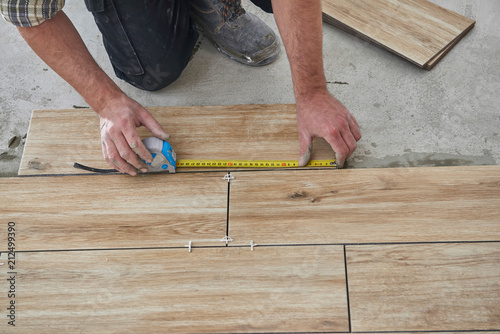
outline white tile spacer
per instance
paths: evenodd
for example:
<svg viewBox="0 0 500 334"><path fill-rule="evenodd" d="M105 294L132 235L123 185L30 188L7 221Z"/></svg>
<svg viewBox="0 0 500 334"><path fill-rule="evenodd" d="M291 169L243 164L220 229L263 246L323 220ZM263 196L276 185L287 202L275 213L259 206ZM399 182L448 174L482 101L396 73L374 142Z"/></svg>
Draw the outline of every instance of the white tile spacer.
<svg viewBox="0 0 500 334"><path fill-rule="evenodd" d="M192 253L192 241L190 240L187 246L186 244L185 247L188 247L190 253L191 251Z"/></svg>
<svg viewBox="0 0 500 334"><path fill-rule="evenodd" d="M230 237L226 235L226 236L219 241L224 242L226 243L226 244L227 246L229 241L230 242L234 240Z"/></svg>
<svg viewBox="0 0 500 334"><path fill-rule="evenodd" d="M250 243L251 249L251 251L253 251L255 246L257 246L257 244L254 244L253 240L252 239Z"/></svg>
<svg viewBox="0 0 500 334"><path fill-rule="evenodd" d="M223 180L227 180L227 182L230 182L230 180L234 179L234 176L229 173L227 173L223 178Z"/></svg>

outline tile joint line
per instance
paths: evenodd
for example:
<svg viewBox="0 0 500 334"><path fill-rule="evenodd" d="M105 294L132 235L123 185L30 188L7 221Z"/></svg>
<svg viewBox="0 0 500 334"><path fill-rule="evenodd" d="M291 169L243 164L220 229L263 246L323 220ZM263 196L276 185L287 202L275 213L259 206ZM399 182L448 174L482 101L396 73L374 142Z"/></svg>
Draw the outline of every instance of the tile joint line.
<svg viewBox="0 0 500 334"><path fill-rule="evenodd" d="M224 177L223 180L227 179L227 190L226 219L226 240L220 240L222 241L226 241L226 247L228 246L229 230L229 226L230 212L229 214L230 206L230 198L231 184L230 180L235 178L233 177L229 171ZM232 241L232 240L233 239L229 240Z"/></svg>
<svg viewBox="0 0 500 334"><path fill-rule="evenodd" d="M349 294L348 272L347 263L347 258L346 245L343 246L344 258L345 280L346 286L346 291L347 307L348 317L349 333L352 333L351 313L350 301Z"/></svg>

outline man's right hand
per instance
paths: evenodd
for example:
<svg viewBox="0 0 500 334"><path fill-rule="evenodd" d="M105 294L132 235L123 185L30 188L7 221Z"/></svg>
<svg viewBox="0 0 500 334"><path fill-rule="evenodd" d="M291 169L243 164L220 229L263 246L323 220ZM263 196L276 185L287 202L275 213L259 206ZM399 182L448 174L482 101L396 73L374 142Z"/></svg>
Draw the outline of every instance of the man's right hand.
<svg viewBox="0 0 500 334"><path fill-rule="evenodd" d="M116 99L109 100L104 108L98 112L100 119L100 126L102 150L105 160L114 168L123 173L127 173L131 175L136 175L138 171L147 172L148 168L145 162L151 163L152 157L141 140L137 131L137 127L143 126L155 136L163 140L170 138L162 127L150 113L137 102L124 95Z"/></svg>
<svg viewBox="0 0 500 334"><path fill-rule="evenodd" d="M104 157L111 166L121 172L136 175L138 170L147 171L147 166L141 159L149 162L153 159L141 141L136 128L144 125L154 136L166 140L168 136L157 121L152 117L150 113L135 101L127 97L97 64L88 51L79 34L69 19L63 11L59 11L52 19L45 21L36 27L18 27L20 33L33 50L57 73L77 90L85 99L92 109L98 113L101 121L101 139Z"/></svg>

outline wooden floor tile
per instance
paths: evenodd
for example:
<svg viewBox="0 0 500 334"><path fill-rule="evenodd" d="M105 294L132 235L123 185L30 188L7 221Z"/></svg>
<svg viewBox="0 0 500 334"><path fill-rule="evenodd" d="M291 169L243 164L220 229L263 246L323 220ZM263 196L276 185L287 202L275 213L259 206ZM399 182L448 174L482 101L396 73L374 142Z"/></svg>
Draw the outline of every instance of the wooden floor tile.
<svg viewBox="0 0 500 334"><path fill-rule="evenodd" d="M356 332L369 331L437 331L500 330L500 243L475 243L471 244L440 244L347 246L346 251L352 330Z"/></svg>
<svg viewBox="0 0 500 334"><path fill-rule="evenodd" d="M322 4L325 21L363 39L374 43L426 69L430 69L474 26L475 21L426 0L322 0Z"/></svg>
<svg viewBox="0 0 500 334"><path fill-rule="evenodd" d="M190 174L154 175L150 174L134 177L122 175L101 175L47 177L1 178L0 209L0 251L7 248L7 226L10 221L15 223L15 241L17 250L51 250L141 247L182 247L192 240L195 245L221 245L220 239L226 235L227 215L227 181L222 180L224 173L196 173Z"/></svg>
<svg viewBox="0 0 500 334"><path fill-rule="evenodd" d="M190 253L185 249L141 250L120 250L18 253L16 283L16 328L8 331L5 307L9 302L6 292L0 295L2 310L1 333L203 333L340 332L349 330L348 321L343 248L339 246L318 247L264 247L251 251L246 248L225 247L194 250ZM0 291L7 292L9 283L3 278L0 283Z"/></svg>
<svg viewBox="0 0 500 334"><path fill-rule="evenodd" d="M337 243L372 243L500 240L500 165L479 167L452 167L307 171L245 172L234 172L230 190L229 234L237 245L247 244L252 240L258 244L314 244Z"/></svg>
<svg viewBox="0 0 500 334"><path fill-rule="evenodd" d="M200 159L299 160L299 145L296 121L296 105L238 105L236 106L205 106L148 108L171 136L169 141L177 154L177 159ZM74 162L97 168L110 168L102 156L99 131L99 121L97 115L90 108L76 110L45 110L33 112L22 160L19 171L20 175L73 174L86 172L72 168ZM319 138L315 141L312 159L334 159L334 154L330 146L323 139ZM139 128L142 137L152 136L143 128ZM186 168L178 168L179 172L186 171ZM202 170L211 170L209 167Z"/></svg>

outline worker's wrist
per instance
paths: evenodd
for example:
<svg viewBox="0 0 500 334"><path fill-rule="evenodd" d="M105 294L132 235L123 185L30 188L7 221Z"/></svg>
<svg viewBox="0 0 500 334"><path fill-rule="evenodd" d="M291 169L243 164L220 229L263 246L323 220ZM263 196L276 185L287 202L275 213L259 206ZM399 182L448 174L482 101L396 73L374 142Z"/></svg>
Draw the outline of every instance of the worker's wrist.
<svg viewBox="0 0 500 334"><path fill-rule="evenodd" d="M89 94L85 98L87 102L93 110L101 116L107 108L111 105L119 104L121 100L127 99L127 97L120 88L113 83L111 84L107 84L99 85L100 87Z"/></svg>
<svg viewBox="0 0 500 334"><path fill-rule="evenodd" d="M298 101L309 98L314 95L327 93L327 85L325 76L323 71L316 68L312 68L307 71L301 70L303 69L292 71L293 84L294 92L295 96Z"/></svg>
<svg viewBox="0 0 500 334"><path fill-rule="evenodd" d="M295 94L295 99L298 104L307 103L312 100L313 100L318 97L325 96L330 94L327 88L326 83L324 84L311 85L307 87L303 87L300 89L296 89L294 90Z"/></svg>

